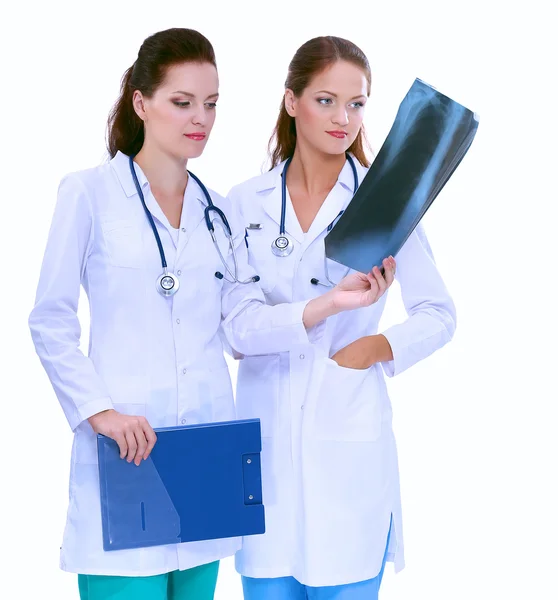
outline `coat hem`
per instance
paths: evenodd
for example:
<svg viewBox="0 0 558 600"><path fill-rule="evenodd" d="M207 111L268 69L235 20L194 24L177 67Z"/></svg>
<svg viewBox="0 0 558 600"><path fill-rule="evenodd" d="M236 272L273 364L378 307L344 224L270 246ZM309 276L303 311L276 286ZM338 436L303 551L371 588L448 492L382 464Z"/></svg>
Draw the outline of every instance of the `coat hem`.
<svg viewBox="0 0 558 600"><path fill-rule="evenodd" d="M267 567L259 568L260 567L240 568L237 565L236 570L241 576L258 579L262 579L286 577L292 577L297 580L300 584L311 587L327 587L354 584L372 579L378 575L381 567L374 569L369 569L364 572L358 574L354 573L338 579L323 579L315 580L297 576L296 570L288 567L276 568ZM389 555L386 559L386 564L390 562L394 563L394 570L396 574L404 568L404 561L397 556Z"/></svg>
<svg viewBox="0 0 558 600"><path fill-rule="evenodd" d="M175 568L167 566L159 569L135 571L136 570L92 568L76 565L68 565L61 559L59 566L62 571L69 573L85 575L106 576L135 577L148 577L166 574L178 570L187 570L218 561L234 556L234 552L222 555L219 553L213 557L209 558L205 558L200 562L194 561L194 563L180 568L177 561Z"/></svg>

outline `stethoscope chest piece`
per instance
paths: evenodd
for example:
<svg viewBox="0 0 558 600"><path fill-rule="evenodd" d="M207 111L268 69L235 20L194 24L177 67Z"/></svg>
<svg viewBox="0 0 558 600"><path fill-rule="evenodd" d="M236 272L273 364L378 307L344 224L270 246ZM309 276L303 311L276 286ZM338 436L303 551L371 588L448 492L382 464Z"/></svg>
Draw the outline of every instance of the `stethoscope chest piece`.
<svg viewBox="0 0 558 600"><path fill-rule="evenodd" d="M280 257L284 257L290 255L293 250L293 244L286 235L279 235L271 244L272 253L276 256Z"/></svg>
<svg viewBox="0 0 558 600"><path fill-rule="evenodd" d="M166 297L172 296L177 292L180 286L180 282L177 276L170 272L165 272L158 278L157 283L157 291L162 295Z"/></svg>

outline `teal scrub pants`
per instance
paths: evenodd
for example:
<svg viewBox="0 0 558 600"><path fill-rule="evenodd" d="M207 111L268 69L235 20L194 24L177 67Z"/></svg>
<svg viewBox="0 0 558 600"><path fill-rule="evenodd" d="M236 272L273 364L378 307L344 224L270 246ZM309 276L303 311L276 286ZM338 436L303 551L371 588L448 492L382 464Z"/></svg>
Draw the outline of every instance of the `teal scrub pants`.
<svg viewBox="0 0 558 600"><path fill-rule="evenodd" d="M216 586L219 564L219 560L212 563L186 570L173 572L155 576L139 577L103 576L93 575L78 575L79 592L81 600L213 600Z"/></svg>

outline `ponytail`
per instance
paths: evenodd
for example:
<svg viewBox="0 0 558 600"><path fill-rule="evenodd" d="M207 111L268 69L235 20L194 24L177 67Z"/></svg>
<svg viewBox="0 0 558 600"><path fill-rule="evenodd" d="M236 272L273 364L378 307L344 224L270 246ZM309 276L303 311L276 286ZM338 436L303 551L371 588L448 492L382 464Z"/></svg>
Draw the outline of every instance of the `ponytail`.
<svg viewBox="0 0 558 600"><path fill-rule="evenodd" d="M284 96L281 102L279 115L273 132L268 145L268 150L271 160L271 168L273 168L286 159L293 156L295 150L297 137L296 136L296 130L295 119L288 114L286 110Z"/></svg>
<svg viewBox="0 0 558 600"><path fill-rule="evenodd" d="M119 151L129 156L137 154L143 145L144 137L143 122L134 110L132 98L134 90L131 83L134 66L131 66L125 73L121 81L121 86L120 95L113 107L108 118L108 127L107 144L110 157L113 158Z"/></svg>

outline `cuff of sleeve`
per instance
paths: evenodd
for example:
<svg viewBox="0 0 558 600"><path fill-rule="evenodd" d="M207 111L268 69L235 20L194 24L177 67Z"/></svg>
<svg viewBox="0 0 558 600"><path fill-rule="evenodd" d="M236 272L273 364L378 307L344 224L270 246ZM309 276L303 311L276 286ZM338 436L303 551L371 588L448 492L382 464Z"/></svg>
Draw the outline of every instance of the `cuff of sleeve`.
<svg viewBox="0 0 558 600"><path fill-rule="evenodd" d="M326 322L327 321L323 320L307 331L308 341L313 344L319 342L323 338L326 327Z"/></svg>
<svg viewBox="0 0 558 600"><path fill-rule="evenodd" d="M90 417L100 412L114 408L110 397L104 397L102 398L94 399L76 408L75 414L68 420L73 431L84 421Z"/></svg>
<svg viewBox="0 0 558 600"><path fill-rule="evenodd" d="M392 350L394 360L381 362L382 367L386 376L391 378L405 370L403 363L403 358L405 345L405 341L399 334L399 326L396 325L389 328L382 333L386 338Z"/></svg>
<svg viewBox="0 0 558 600"><path fill-rule="evenodd" d="M292 311L291 316L293 320L293 323L300 323L300 329L297 336L299 338L296 342L305 344L310 343L315 343L321 340L324 334L326 327L326 320L321 321L308 330L305 327L303 321L303 315L306 307L310 300L303 301L297 302L291 304Z"/></svg>

